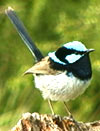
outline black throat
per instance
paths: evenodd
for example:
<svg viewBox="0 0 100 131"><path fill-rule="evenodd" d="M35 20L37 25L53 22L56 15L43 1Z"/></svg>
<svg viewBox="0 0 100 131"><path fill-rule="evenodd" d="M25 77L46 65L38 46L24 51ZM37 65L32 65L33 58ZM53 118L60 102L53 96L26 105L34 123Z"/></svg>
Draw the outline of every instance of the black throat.
<svg viewBox="0 0 100 131"><path fill-rule="evenodd" d="M92 77L92 73L90 60L89 57L89 53L86 53L88 54L84 54L86 55L84 56L77 61L71 64L64 65L54 62L50 57L50 64L51 68L58 70L66 71L67 69L67 73L71 73L76 77L82 80L86 80L91 78Z"/></svg>

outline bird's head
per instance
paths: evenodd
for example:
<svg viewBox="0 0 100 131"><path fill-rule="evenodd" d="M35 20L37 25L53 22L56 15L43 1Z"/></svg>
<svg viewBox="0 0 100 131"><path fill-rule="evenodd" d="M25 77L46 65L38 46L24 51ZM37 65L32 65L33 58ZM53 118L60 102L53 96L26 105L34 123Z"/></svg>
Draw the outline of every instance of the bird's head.
<svg viewBox="0 0 100 131"><path fill-rule="evenodd" d="M95 50L93 49L87 49L85 46L85 45L78 41L72 41L74 42L70 42L63 45L62 47L58 48L58 50L54 52L51 52L48 54L49 56L53 61L62 65L66 65L75 63L76 62L86 55L87 54L88 54L93 51Z"/></svg>

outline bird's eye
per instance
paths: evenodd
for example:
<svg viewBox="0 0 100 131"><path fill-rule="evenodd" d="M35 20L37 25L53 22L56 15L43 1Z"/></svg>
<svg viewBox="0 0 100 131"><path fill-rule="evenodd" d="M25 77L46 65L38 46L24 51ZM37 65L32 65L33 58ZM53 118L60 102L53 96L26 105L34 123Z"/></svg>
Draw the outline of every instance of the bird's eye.
<svg viewBox="0 0 100 131"><path fill-rule="evenodd" d="M81 55L85 54L85 50L84 52L82 51L75 51L74 54L77 55Z"/></svg>
<svg viewBox="0 0 100 131"><path fill-rule="evenodd" d="M74 55L75 54L78 55L79 53L75 51Z"/></svg>

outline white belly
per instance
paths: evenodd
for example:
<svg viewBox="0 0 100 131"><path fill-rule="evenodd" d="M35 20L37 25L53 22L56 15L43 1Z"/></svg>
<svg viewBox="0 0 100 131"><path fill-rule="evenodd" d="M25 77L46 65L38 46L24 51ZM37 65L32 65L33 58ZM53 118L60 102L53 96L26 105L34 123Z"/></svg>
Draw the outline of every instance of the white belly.
<svg viewBox="0 0 100 131"><path fill-rule="evenodd" d="M61 73L63 74L54 75L56 76L52 75L38 75L36 76L35 74L35 82L36 88L38 88L42 93L44 99L49 99L53 101L58 101L56 100L63 101L67 101L73 99L74 99L78 96L82 94L86 89L88 86L90 82L90 80L86 81L88 80L83 81L77 78L75 78L72 74L69 78L66 74L66 72Z"/></svg>

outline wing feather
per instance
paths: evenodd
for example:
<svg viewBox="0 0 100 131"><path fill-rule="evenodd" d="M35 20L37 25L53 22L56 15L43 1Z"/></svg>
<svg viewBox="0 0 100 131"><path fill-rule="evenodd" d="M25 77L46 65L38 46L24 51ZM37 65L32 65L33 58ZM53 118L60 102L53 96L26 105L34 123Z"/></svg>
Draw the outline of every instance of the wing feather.
<svg viewBox="0 0 100 131"><path fill-rule="evenodd" d="M41 74L54 75L58 74L62 71L55 70L50 67L50 61L49 56L46 56L46 57L41 60L41 61L37 63L25 72L24 74Z"/></svg>

